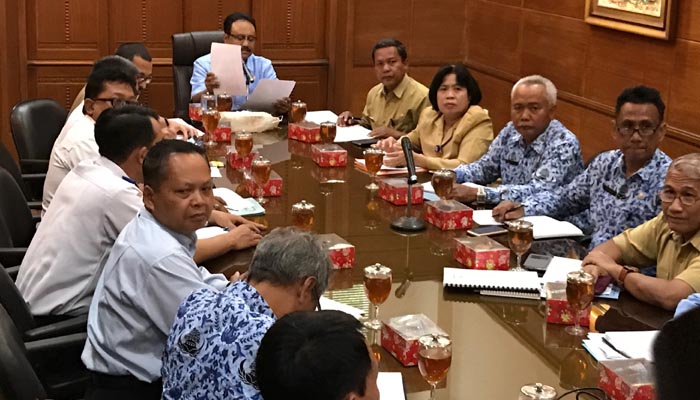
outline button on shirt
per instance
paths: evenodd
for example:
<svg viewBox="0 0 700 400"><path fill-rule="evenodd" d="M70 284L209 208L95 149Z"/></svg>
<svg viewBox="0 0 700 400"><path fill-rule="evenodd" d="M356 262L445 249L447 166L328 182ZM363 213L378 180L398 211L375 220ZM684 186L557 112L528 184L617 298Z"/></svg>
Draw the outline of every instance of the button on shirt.
<svg viewBox="0 0 700 400"><path fill-rule="evenodd" d="M42 206L42 216L46 213L55 193L65 176L82 161L99 157L99 149L94 137L94 129L95 121L89 116L83 114L80 118L76 118L71 124L67 122L54 144L50 157L48 170L44 184Z"/></svg>
<svg viewBox="0 0 700 400"><path fill-rule="evenodd" d="M246 61L246 66L255 79L248 87L248 94L252 93L261 79L277 79L276 73L269 59L251 54ZM191 96L206 90L205 80L208 72L211 72L211 54L207 54L194 61L193 73L190 81L191 87ZM232 110L239 110L246 101L246 96L234 96Z"/></svg>
<svg viewBox="0 0 700 400"><path fill-rule="evenodd" d="M664 183L665 175L671 160L665 153L657 149L650 160L629 178L625 177L624 157L620 149L602 153L595 158L584 172L567 185L553 190L541 191L524 200L526 215L546 215L561 219L569 219L591 235L591 249L627 229L637 226L655 217L661 210L661 205L657 195Z"/></svg>
<svg viewBox="0 0 700 400"><path fill-rule="evenodd" d="M144 382L152 382L160 378L161 360L167 337L179 307L183 300L197 289L206 288L221 291L229 282L222 274L212 274L195 264L192 258L194 254L196 239L195 235L183 235L172 231L162 225L145 209L141 209L136 216L122 231L116 241L99 280L90 306L87 330L87 340L82 355L82 361L89 370L112 375L131 375Z"/></svg>
<svg viewBox="0 0 700 400"><path fill-rule="evenodd" d="M255 373L255 360L261 340L275 320L275 316L265 301L255 289L244 281L238 281L231 284L224 290L219 292L209 289L198 290L189 296L180 306L163 355L163 365L162 374L164 386L163 399L262 399L256 386Z"/></svg>
<svg viewBox="0 0 700 400"><path fill-rule="evenodd" d="M483 185L492 183L500 177L503 184L494 188L486 187L486 202L494 205L502 200L521 201L535 192L552 188L566 184L575 178L583 169L579 142L574 134L556 120L552 120L546 130L535 139L530 145L526 146L522 137L510 122L505 126L491 144L486 154L475 162L458 166L455 170L457 183L470 182Z"/></svg>
<svg viewBox="0 0 700 400"><path fill-rule="evenodd" d="M113 244L126 224L134 218L142 204L141 193L137 186L122 179L126 175L120 167L108 159L103 157L97 159L83 161L67 175L56 192L50 208L44 216L22 262L16 283L33 315L78 315L87 313L96 285Z"/></svg>
<svg viewBox="0 0 700 400"><path fill-rule="evenodd" d="M406 74L402 80L393 91L387 93L381 83L373 87L368 93L360 124L369 129L375 129L381 127L390 127L398 131L407 133L415 129L422 111L431 105L428 98L428 88Z"/></svg>

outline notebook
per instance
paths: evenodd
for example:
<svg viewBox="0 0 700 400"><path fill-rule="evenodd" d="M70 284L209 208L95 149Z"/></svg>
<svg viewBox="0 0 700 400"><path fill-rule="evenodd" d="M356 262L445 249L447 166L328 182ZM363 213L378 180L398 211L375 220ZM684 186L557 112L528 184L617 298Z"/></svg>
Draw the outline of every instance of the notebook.
<svg viewBox="0 0 700 400"><path fill-rule="evenodd" d="M453 288L466 288L476 291L482 295L523 298L532 299L539 299L540 289L540 279L535 271L513 271L481 270L454 268L445 267L443 275L443 286Z"/></svg>

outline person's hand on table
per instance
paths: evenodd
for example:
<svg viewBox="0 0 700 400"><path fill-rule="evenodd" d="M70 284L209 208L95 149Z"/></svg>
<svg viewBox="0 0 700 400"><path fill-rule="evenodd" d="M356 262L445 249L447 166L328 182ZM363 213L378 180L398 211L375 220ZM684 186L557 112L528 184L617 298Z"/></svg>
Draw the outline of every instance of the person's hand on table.
<svg viewBox="0 0 700 400"><path fill-rule="evenodd" d="M274 104L275 115L279 116L287 114L290 111L291 107L291 98L289 97L285 97L276 101Z"/></svg>
<svg viewBox="0 0 700 400"><path fill-rule="evenodd" d="M583 270L594 276L594 282L598 280L599 277L609 276L614 279L618 277L622 268L624 268L608 255L600 251L593 250L583 259L582 264Z"/></svg>
<svg viewBox="0 0 700 400"><path fill-rule="evenodd" d="M214 89L219 88L220 84L218 79L216 75L212 72L208 72L206 76L205 81L206 92L209 93L213 93Z"/></svg>
<svg viewBox="0 0 700 400"><path fill-rule="evenodd" d="M522 204L517 202L509 201L501 201L492 211L492 215L495 220L499 222L507 221L517 219L523 217L525 213Z"/></svg>
<svg viewBox="0 0 700 400"><path fill-rule="evenodd" d="M228 211L227 204L222 198L218 196L214 196L214 210L217 211L229 214L231 213Z"/></svg>
<svg viewBox="0 0 700 400"><path fill-rule="evenodd" d="M386 153L394 152L402 150L400 144L396 139L392 138L386 138L379 141L371 146L379 149L384 151Z"/></svg>
<svg viewBox="0 0 700 400"><path fill-rule="evenodd" d="M377 138L391 138L398 139L405 134L389 127L379 127L372 130L369 134L370 137Z"/></svg>
<svg viewBox="0 0 700 400"><path fill-rule="evenodd" d="M187 124L183 124L169 118L168 123L168 129L174 134L174 138L176 138L178 134L182 136L183 140L187 140L190 138L198 138L198 131L193 127Z"/></svg>
<svg viewBox="0 0 700 400"><path fill-rule="evenodd" d="M352 113L349 111L344 111L338 116L336 124L339 126L343 127L352 125L356 124L354 122Z"/></svg>
<svg viewBox="0 0 700 400"><path fill-rule="evenodd" d="M211 213L210 222L221 227L226 228L232 228L236 227L245 226L249 227L255 234L259 233L265 229L265 226L246 219L246 218L233 214L221 212L216 210Z"/></svg>
<svg viewBox="0 0 700 400"><path fill-rule="evenodd" d="M257 245L262 238L257 228L250 224L240 224L226 233L231 240L231 250L240 250Z"/></svg>
<svg viewBox="0 0 700 400"><path fill-rule="evenodd" d="M387 152L384 157L383 161L383 165L390 167L400 167L405 166L405 159L403 151L395 151L391 152Z"/></svg>
<svg viewBox="0 0 700 400"><path fill-rule="evenodd" d="M461 202L475 202L477 193L477 188L460 184L454 184L448 196L449 199L453 199L457 200Z"/></svg>

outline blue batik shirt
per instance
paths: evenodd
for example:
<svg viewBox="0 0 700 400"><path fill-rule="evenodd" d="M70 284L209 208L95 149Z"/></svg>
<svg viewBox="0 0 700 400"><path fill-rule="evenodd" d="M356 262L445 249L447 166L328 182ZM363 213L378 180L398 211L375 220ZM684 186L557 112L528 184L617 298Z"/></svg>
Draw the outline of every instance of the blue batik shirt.
<svg viewBox="0 0 700 400"><path fill-rule="evenodd" d="M255 359L261 340L275 320L275 316L266 302L254 288L244 281L236 281L220 292L204 289L193 292L180 306L163 354L162 371L164 399L246 399L263 400L255 380Z"/></svg>
<svg viewBox="0 0 700 400"><path fill-rule="evenodd" d="M626 229L635 227L660 214L661 206L658 194L664 183L665 176L671 160L665 153L657 149L653 155L645 165L628 178L625 175L624 156L620 150L607 151L597 156L584 172L567 185L550 191L539 192L524 200L526 215L546 215L556 218L569 220L591 235L590 249L621 233Z"/></svg>
<svg viewBox="0 0 700 400"><path fill-rule="evenodd" d="M552 120L546 130L535 139L530 145L526 146L523 139L511 122L506 125L491 144L486 154L475 162L458 166L455 170L458 183L469 182L485 185L493 182L500 178L503 184L497 187L486 187L486 202L493 205L503 200L521 201L528 196L538 191L552 188L566 184L575 178L583 169L580 147L577 137L557 120Z"/></svg>

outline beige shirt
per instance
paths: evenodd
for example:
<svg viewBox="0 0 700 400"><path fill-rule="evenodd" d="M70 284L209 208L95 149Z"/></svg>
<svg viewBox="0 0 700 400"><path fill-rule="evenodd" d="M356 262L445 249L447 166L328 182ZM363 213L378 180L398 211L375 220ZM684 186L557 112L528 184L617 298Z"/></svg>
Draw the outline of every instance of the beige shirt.
<svg viewBox="0 0 700 400"><path fill-rule="evenodd" d="M390 127L404 133L414 130L417 125L420 114L423 109L430 106L427 87L405 74L401 82L392 92L386 93L381 83L373 87L368 93L360 124L369 129L373 129L381 127Z"/></svg>
<svg viewBox="0 0 700 400"><path fill-rule="evenodd" d="M487 111L477 105L472 105L459 121L446 131L444 129L444 118L442 114L429 107L422 111L417 128L407 135L412 143L414 150L422 152L426 160L424 167L432 170L443 168L454 169L459 165L473 162L479 159L488 149L494 137L492 123Z"/></svg>
<svg viewBox="0 0 700 400"><path fill-rule="evenodd" d="M622 250L623 257L622 262L627 265L640 266L657 265L657 277L665 280L679 279L687 283L696 292L700 291L700 231L696 233L690 240L683 242L681 237L669 229L662 212L658 216L635 228L629 229L613 238L613 242Z"/></svg>
<svg viewBox="0 0 700 400"><path fill-rule="evenodd" d="M79 93L76 96L69 112L71 112L81 105L81 104L84 100L85 94L85 86L83 86Z"/></svg>

